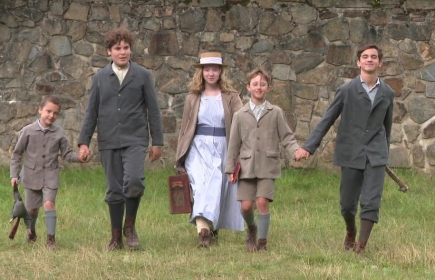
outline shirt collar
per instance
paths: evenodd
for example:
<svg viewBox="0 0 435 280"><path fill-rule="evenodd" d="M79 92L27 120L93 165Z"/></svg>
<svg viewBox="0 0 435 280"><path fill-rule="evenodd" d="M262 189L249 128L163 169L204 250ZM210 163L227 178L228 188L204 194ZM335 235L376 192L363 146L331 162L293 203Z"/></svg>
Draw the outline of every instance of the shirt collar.
<svg viewBox="0 0 435 280"><path fill-rule="evenodd" d="M373 88L378 87L376 86L380 86L380 81L379 77L378 77L376 82ZM367 83L363 80L361 76L360 75L360 79L361 83L365 83L367 86Z"/></svg>
<svg viewBox="0 0 435 280"><path fill-rule="evenodd" d="M264 109L266 105L266 101L265 100L262 104L258 105L254 104L250 98L249 104L252 111L253 110L257 107L258 107L262 110L264 110Z"/></svg>
<svg viewBox="0 0 435 280"><path fill-rule="evenodd" d="M51 126L50 126L46 128L44 128L41 124L39 118L37 121L39 126L41 130L45 132L46 131L51 130Z"/></svg>

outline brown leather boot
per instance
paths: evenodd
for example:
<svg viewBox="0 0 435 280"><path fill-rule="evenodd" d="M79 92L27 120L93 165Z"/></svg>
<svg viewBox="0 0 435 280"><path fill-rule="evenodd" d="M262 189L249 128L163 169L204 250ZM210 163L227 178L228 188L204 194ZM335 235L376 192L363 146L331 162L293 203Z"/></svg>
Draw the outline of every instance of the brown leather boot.
<svg viewBox="0 0 435 280"><path fill-rule="evenodd" d="M123 233L126 238L126 242L127 246L130 250L138 250L140 245L139 239L137 233L135 229L135 222L136 218L132 217L126 217L125 219Z"/></svg>
<svg viewBox="0 0 435 280"><path fill-rule="evenodd" d="M198 247L201 248L206 248L210 246L210 239L211 241L210 231L208 229L204 228L202 228L199 234L199 243Z"/></svg>
<svg viewBox="0 0 435 280"><path fill-rule="evenodd" d="M347 250L353 250L355 247L355 243L357 231L356 227L354 230L355 231L351 231L347 230L346 236L344 242L344 249Z"/></svg>
<svg viewBox="0 0 435 280"><path fill-rule="evenodd" d="M245 245L246 247L246 251L249 252L253 252L257 250L256 239L257 241L257 225L255 224L253 225L248 227L247 232L247 237Z"/></svg>
<svg viewBox="0 0 435 280"><path fill-rule="evenodd" d="M112 251L121 249L124 247L122 239L121 229L112 229L112 238L108 246L108 251Z"/></svg>
<svg viewBox="0 0 435 280"><path fill-rule="evenodd" d="M258 238L258 243L257 250L260 251L266 251L267 249L267 239L261 238L259 240Z"/></svg>
<svg viewBox="0 0 435 280"><path fill-rule="evenodd" d="M27 229L27 242L32 243L36 242L37 238L36 232L35 230Z"/></svg>
<svg viewBox="0 0 435 280"><path fill-rule="evenodd" d="M50 250L56 250L57 248L57 246L55 240L55 235L47 235L47 242L46 240L47 248Z"/></svg>
<svg viewBox="0 0 435 280"><path fill-rule="evenodd" d="M365 250L367 243L368 242L363 243L359 242L356 242L355 245L355 253L359 255L365 255Z"/></svg>

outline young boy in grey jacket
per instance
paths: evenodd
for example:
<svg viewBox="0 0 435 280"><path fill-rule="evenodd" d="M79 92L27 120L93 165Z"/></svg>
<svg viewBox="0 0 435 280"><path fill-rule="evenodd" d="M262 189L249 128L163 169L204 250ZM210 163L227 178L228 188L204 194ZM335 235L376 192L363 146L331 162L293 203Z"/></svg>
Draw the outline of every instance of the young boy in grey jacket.
<svg viewBox="0 0 435 280"><path fill-rule="evenodd" d="M248 79L247 89L251 94L250 101L234 115L233 124L231 128L226 166L225 171L228 175L231 182L236 182L238 178L233 175L237 161L240 160L241 169L238 187L237 198L241 203L241 213L248 227L246 245L246 250L250 252L267 250L267 241L270 223L269 203L273 201L275 179L281 175L279 142L292 156L299 147L292 131L287 124L282 109L266 101L266 94L271 88L271 76L261 68L256 68L247 75ZM258 228L255 222L254 211L255 204L258 211ZM259 238L257 245L257 229Z"/></svg>
<svg viewBox="0 0 435 280"><path fill-rule="evenodd" d="M55 234L57 214L55 208L55 200L59 184L59 151L63 159L72 162L86 162L79 154L73 151L63 128L53 125L62 109L58 98L53 96L48 96L43 99L39 106L39 110L40 118L31 124L27 125L20 131L18 140L13 151L10 163L10 169L11 185L14 186L20 180L25 189L25 204L32 218L30 228L27 229L27 241L31 243L35 242L37 238L35 227L40 207L44 205L47 234L47 248L56 250Z"/></svg>

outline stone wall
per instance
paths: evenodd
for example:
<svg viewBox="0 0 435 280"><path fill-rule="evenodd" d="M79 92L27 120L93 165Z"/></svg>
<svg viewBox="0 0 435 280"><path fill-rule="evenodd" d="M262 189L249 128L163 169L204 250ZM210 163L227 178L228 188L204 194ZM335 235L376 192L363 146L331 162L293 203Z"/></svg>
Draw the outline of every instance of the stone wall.
<svg viewBox="0 0 435 280"><path fill-rule="evenodd" d="M74 146L81 126L92 75L109 62L103 42L105 33L115 27L126 27L133 31L136 41L133 47L133 60L153 71L164 122L165 142L164 154L161 165L173 165L177 136L185 96L188 90L187 84L194 71L192 67L201 51L217 50L222 52L234 85L241 93L245 101L249 98L245 89L245 73L256 66L262 65L273 74L274 80L268 99L286 111L288 122L302 143L327 109L337 87L358 74L355 53L357 46L363 43L374 42L383 48L385 55L380 75L396 91L390 162L390 166L416 167L428 172L435 169L435 37L435 2L431 0L352 0L166 0L145 1L95 0L0 0L0 164L7 165L19 129L37 118L37 106L42 96L52 94L59 96L62 101L62 112L57 122L65 128ZM335 129L331 129L314 157L301 166L331 166ZM286 164L296 164L285 159ZM94 140L91 148L96 151Z"/></svg>

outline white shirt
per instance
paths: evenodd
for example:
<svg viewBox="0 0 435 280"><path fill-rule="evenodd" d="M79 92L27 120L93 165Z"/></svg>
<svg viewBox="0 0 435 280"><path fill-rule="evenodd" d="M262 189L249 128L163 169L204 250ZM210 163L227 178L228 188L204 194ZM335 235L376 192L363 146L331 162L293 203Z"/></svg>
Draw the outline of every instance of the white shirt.
<svg viewBox="0 0 435 280"><path fill-rule="evenodd" d="M262 113L265 108L266 102L261 103L263 104L258 105L254 104L251 99L250 102L250 107L253 112L256 119L258 121L262 114Z"/></svg>
<svg viewBox="0 0 435 280"><path fill-rule="evenodd" d="M122 84L122 82L125 76L128 71L129 67L130 64L123 68L116 66L113 62L112 64L112 68L115 73L117 76L119 80L120 84Z"/></svg>

